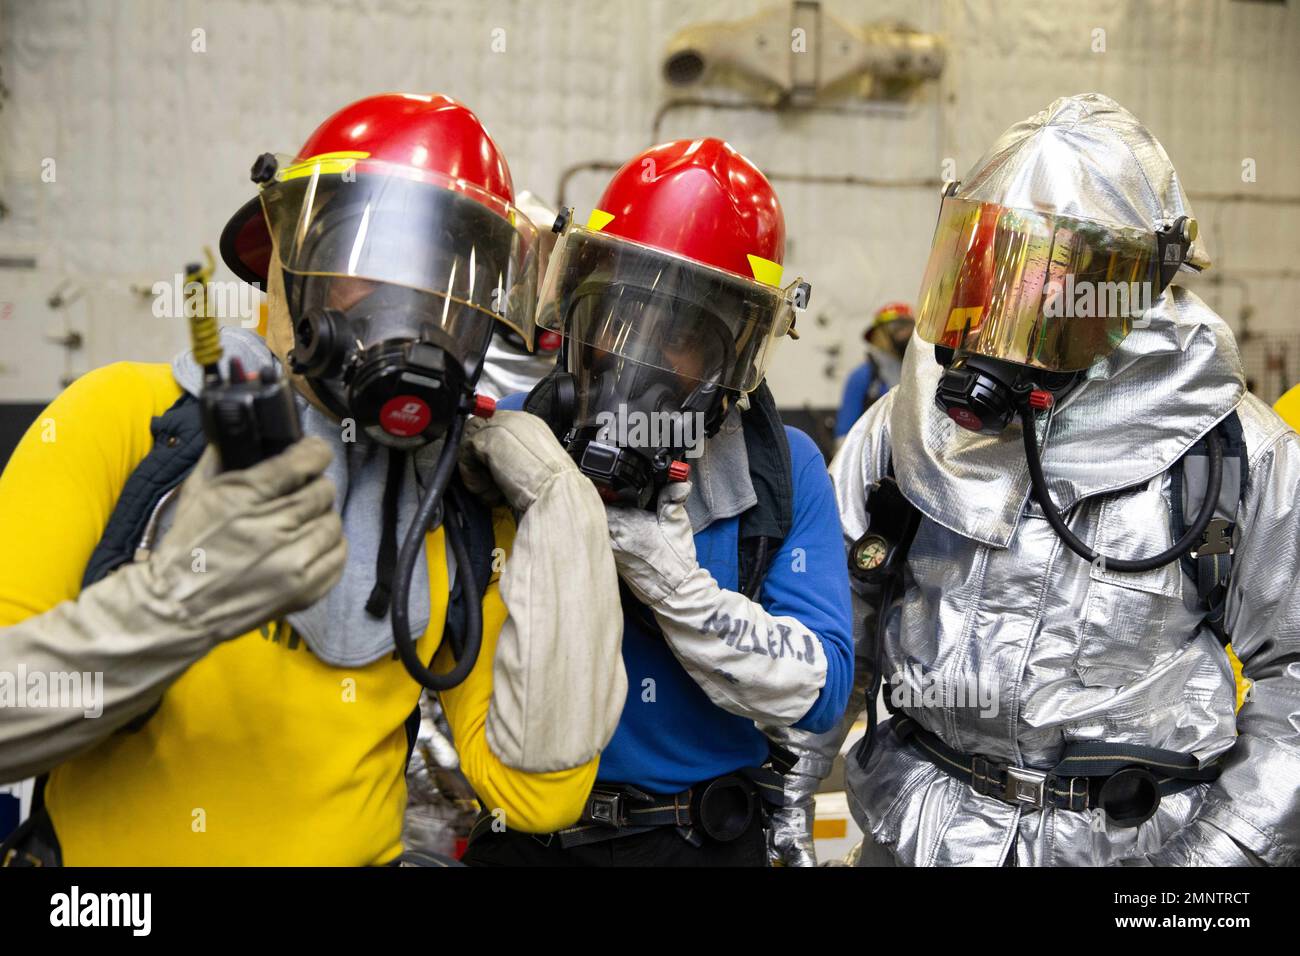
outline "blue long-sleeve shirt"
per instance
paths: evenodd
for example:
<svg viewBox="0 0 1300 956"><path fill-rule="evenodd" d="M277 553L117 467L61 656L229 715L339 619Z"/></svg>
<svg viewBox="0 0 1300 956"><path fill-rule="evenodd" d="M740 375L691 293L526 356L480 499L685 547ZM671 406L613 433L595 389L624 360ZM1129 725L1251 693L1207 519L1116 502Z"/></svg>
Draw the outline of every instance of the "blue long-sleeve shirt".
<svg viewBox="0 0 1300 956"><path fill-rule="evenodd" d="M845 383L841 403L837 416L834 436L838 438L845 436L863 413L867 406L868 391L875 377L875 372L871 362L864 362L852 371Z"/></svg>
<svg viewBox="0 0 1300 956"><path fill-rule="evenodd" d="M624 630L622 652L628 680L628 697L615 734L601 757L600 780L630 784L654 793L674 793L705 780L743 768L760 766L768 757L768 744L754 722L716 707L676 659L646 607L624 592ZM795 617L820 639L827 662L826 680L815 701L794 726L817 733L831 729L847 705L853 674L852 630L848 575L838 511L823 458L812 440L800 430L787 427L793 478L793 520L791 530L771 563L758 600L770 615ZM693 537L698 560L723 589L737 590L739 516L715 521ZM511 396L499 403L501 408L521 409L524 396Z"/></svg>

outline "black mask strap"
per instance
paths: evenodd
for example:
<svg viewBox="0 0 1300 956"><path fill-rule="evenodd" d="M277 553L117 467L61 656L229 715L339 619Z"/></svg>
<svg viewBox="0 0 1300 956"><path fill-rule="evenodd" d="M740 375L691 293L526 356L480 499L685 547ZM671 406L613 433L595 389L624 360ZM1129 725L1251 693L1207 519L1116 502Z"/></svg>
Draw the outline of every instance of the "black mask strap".
<svg viewBox="0 0 1300 956"><path fill-rule="evenodd" d="M405 472L406 453L399 449L389 448L386 481L382 505L382 525L380 545L376 561L376 582L366 604L366 613L380 620L387 615L390 607L392 584L398 554L397 537L398 505Z"/></svg>

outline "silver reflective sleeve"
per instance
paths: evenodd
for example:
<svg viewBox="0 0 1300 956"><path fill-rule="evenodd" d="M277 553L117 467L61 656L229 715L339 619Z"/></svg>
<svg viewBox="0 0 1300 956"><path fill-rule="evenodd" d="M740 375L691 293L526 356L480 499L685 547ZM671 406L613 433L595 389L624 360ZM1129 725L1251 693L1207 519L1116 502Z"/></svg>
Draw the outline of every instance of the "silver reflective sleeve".
<svg viewBox="0 0 1300 956"><path fill-rule="evenodd" d="M841 721L832 729L819 735L787 727L762 726L765 735L796 757L796 764L783 778L782 807L773 816L769 838L770 857L788 866L815 866L817 862L813 844L814 796L823 780L829 775L836 757L856 719L866 706L875 706L865 698L872 664L872 650L877 609L872 594L865 594L854 581L853 605L855 664L852 689ZM866 531L866 487L886 472L889 453L882 440L883 430L871 425L879 416L887 416L892 396L888 394L870 408L849 432L830 466L846 549Z"/></svg>
<svg viewBox="0 0 1300 956"><path fill-rule="evenodd" d="M1250 458L1247 494L1240 513L1241 536L1235 557L1225 622L1235 651L1251 684L1237 718L1238 739L1222 759L1223 773L1210 789L1199 814L1151 856L1151 863L1214 866L1259 863L1283 867L1300 864L1300 517L1300 439L1269 410L1250 397L1239 408Z"/></svg>
<svg viewBox="0 0 1300 956"><path fill-rule="evenodd" d="M769 855L772 862L792 866L817 866L813 837L813 823L815 816L815 796L823 780L830 774L834 761L858 715L867 704L866 694L870 660L863 657L865 648L858 622L864 617L864 605L855 594L854 601L855 625L854 629L855 661L854 679L847 706L839 723L828 732L815 734L790 727L761 726L768 738L794 755L796 761L792 769L783 776L782 805L772 816L769 838Z"/></svg>

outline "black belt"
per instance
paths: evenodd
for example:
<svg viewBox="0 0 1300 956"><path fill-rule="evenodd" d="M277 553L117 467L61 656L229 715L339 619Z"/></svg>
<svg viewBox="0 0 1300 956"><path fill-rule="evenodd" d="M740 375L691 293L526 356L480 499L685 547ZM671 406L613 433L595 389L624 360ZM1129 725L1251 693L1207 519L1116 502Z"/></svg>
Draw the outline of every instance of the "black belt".
<svg viewBox="0 0 1300 956"><path fill-rule="evenodd" d="M588 798L579 821L571 830L587 826L601 826L622 829L664 826L692 826L692 802L696 788L689 788L676 794L666 795L651 794L634 787L625 785L609 786L597 783Z"/></svg>
<svg viewBox="0 0 1300 956"><path fill-rule="evenodd" d="M597 782L589 795L579 820L573 826L548 834L537 835L535 839L548 844L557 839L561 848L569 848L640 833L659 827L675 827L688 842L699 845L702 833L719 842L728 842L741 836L748 828L761 804L780 805L782 782L776 772L765 767L741 770L709 780L674 794L654 794L630 785ZM470 835L471 841L491 823L492 817L484 813L476 823Z"/></svg>
<svg viewBox="0 0 1300 956"><path fill-rule="evenodd" d="M940 769L970 784L977 793L1014 805L1039 809L1052 808L1081 812L1094 808L1103 809L1111 823L1120 828L1138 826L1154 815L1162 797L1217 778L1221 769L1216 765L1202 767L1193 756L1141 745L1082 741L1067 741L1061 761L1049 770L1018 767L954 750L908 715L897 715L889 722L895 735Z"/></svg>

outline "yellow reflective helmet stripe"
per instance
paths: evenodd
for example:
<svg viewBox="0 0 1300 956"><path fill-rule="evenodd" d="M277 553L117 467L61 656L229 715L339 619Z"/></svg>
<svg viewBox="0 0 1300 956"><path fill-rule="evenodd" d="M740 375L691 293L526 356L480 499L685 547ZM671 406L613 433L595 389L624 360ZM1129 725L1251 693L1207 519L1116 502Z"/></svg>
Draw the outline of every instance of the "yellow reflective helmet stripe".
<svg viewBox="0 0 1300 956"><path fill-rule="evenodd" d="M600 231L614 219L615 215L599 209L593 208L589 216L586 227L593 231Z"/></svg>
<svg viewBox="0 0 1300 956"><path fill-rule="evenodd" d="M323 153L297 161L283 170L278 178L283 181L319 174L332 174L341 173L353 167L357 161L369 158L370 153L363 151L335 151Z"/></svg>
<svg viewBox="0 0 1300 956"><path fill-rule="evenodd" d="M783 265L752 254L747 254L747 259L754 277L760 283L779 288L783 272Z"/></svg>
<svg viewBox="0 0 1300 956"><path fill-rule="evenodd" d="M952 308L944 332L962 332L969 325L974 328L979 324L983 310L983 306L973 306L969 307Z"/></svg>

